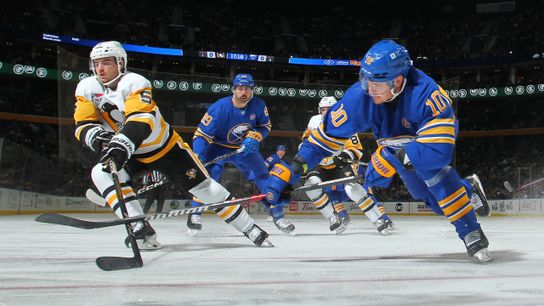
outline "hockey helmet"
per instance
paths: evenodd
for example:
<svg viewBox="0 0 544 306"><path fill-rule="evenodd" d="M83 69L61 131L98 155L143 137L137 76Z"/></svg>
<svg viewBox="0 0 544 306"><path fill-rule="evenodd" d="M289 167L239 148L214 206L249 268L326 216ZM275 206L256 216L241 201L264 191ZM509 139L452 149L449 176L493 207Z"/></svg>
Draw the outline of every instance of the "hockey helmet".
<svg viewBox="0 0 544 306"><path fill-rule="evenodd" d="M233 89L237 86L246 86L253 87L255 86L253 78L250 74L245 74L241 73L236 75L233 81Z"/></svg>
<svg viewBox="0 0 544 306"><path fill-rule="evenodd" d="M333 106L337 101L335 97L331 96L328 96L324 97L320 100L318 108L318 112L321 113L322 108L329 108Z"/></svg>
<svg viewBox="0 0 544 306"><path fill-rule="evenodd" d="M371 47L361 61L360 76L361 85L365 91L368 91L368 82L388 82L389 87L393 88L393 81L397 76L402 75L406 77L412 65L412 61L406 48L391 40L382 40Z"/></svg>
<svg viewBox="0 0 544 306"><path fill-rule="evenodd" d="M94 60L102 58L111 57L115 58L118 66L119 76L113 80L118 78L126 72L127 64L127 54L125 50L122 46L118 41L108 41L102 42L94 46L90 54L90 59L89 63L90 69L96 76L96 72L94 66ZM112 81L107 83L111 83Z"/></svg>

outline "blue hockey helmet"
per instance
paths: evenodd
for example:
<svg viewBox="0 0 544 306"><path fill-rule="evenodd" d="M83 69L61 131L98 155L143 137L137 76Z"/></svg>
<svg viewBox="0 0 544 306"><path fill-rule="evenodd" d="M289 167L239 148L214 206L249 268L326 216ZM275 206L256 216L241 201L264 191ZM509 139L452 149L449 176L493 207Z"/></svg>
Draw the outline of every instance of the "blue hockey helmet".
<svg viewBox="0 0 544 306"><path fill-rule="evenodd" d="M241 73L236 75L233 81L233 88L235 88L237 86L246 86L253 87L255 86L253 78L250 74L245 74Z"/></svg>
<svg viewBox="0 0 544 306"><path fill-rule="evenodd" d="M286 150L284 145L278 145L277 147L277 151L285 151Z"/></svg>
<svg viewBox="0 0 544 306"><path fill-rule="evenodd" d="M382 40L371 47L361 61L360 78L363 87L366 91L368 88L368 81L375 82L390 82L398 76L401 75L406 76L412 66L412 61L406 48L391 40Z"/></svg>

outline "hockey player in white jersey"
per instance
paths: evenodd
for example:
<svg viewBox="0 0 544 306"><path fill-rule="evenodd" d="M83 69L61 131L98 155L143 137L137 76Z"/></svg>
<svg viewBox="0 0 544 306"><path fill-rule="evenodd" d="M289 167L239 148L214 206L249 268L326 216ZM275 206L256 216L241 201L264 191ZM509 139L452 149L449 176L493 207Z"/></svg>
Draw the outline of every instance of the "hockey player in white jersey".
<svg viewBox="0 0 544 306"><path fill-rule="evenodd" d="M310 185L344 176L358 175L360 171L360 166L348 163L346 160L357 161L362 157L362 146L357 135L355 133L346 143L343 151L336 157L332 156L323 159L316 168L308 172L305 184ZM344 186L334 186L344 191L339 191L348 195L342 198L348 198L354 201L376 227L379 233L388 236L393 228L393 223L384 210L380 208L377 202L365 192L361 184L355 183L350 183ZM338 192L329 188L307 191L307 194L316 208L330 222L330 230L339 234L345 231L348 221L347 213L341 201L337 203L333 203L333 197L336 197ZM318 128L322 121L323 117L327 112L337 101L334 97L328 96L321 99L319 103L318 114L311 117L307 128L302 137L303 141L314 131ZM333 206L336 204L337 208Z"/></svg>
<svg viewBox="0 0 544 306"><path fill-rule="evenodd" d="M210 177L208 173L190 147L164 119L152 96L152 87L150 82L141 75L127 71L127 55L121 44L115 41L98 43L90 53L90 68L94 75L80 81L76 89L76 107L74 117L76 125L75 136L83 145L100 155L100 161L92 170L92 180L113 211L122 219L122 215L108 164L113 161L119 171L119 176L127 212L129 217L144 215L142 209L134 191L129 183L131 176L141 171L157 170L164 174L180 191L191 193L207 204L228 200L233 197L226 189ZM239 204L239 206L217 209L216 213L224 220L246 236L257 246L272 246L267 239L268 234L258 226ZM156 233L147 221L132 222L132 232L142 249L157 249L162 246L156 239Z"/></svg>

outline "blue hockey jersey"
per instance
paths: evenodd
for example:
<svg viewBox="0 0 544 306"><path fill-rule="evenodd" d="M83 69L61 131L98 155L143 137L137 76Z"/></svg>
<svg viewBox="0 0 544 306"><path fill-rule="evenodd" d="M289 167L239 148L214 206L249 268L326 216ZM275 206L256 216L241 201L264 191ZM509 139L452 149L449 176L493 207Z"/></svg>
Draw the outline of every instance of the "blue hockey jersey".
<svg viewBox="0 0 544 306"><path fill-rule="evenodd" d="M260 98L254 96L248 103L244 109L236 108L233 104L231 95L218 100L208 108L207 112L203 117L195 133L194 138L202 137L206 140L208 144L212 143L230 148L239 148L246 135L250 132L257 134L257 138L263 139L267 136L271 129L271 125L267 108L264 101ZM198 154L199 148L195 148L193 144L194 151Z"/></svg>
<svg viewBox="0 0 544 306"><path fill-rule="evenodd" d="M403 92L393 101L381 104L374 104L372 98L364 91L359 82L352 85L346 92L342 99L329 110L318 129L314 130L297 154L304 159L310 169L316 165L324 157L338 153L350 137L356 133L371 130L380 146L385 146L397 149L404 147L409 157L418 157L410 162L415 166L425 163L425 168L438 168L450 162L458 130L458 123L455 116L451 101L446 92L431 78L421 71L415 68L411 68L407 77L406 85ZM425 155L421 153L429 148L440 153L441 159L426 160Z"/></svg>

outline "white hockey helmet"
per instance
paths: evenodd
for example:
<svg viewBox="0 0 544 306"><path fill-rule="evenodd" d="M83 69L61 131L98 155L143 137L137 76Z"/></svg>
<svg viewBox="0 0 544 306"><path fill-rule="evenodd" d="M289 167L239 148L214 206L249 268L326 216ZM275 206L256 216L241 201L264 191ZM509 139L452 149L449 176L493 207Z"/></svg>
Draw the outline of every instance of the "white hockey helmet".
<svg viewBox="0 0 544 306"><path fill-rule="evenodd" d="M115 57L118 67L119 75L114 79L103 85L108 85L122 76L127 70L127 54L125 50L122 46L120 42L116 41L107 41L105 42L101 42L94 46L90 54L90 59L89 63L90 69L96 76L96 72L94 66L94 60L102 58L111 57Z"/></svg>
<svg viewBox="0 0 544 306"><path fill-rule="evenodd" d="M319 103L318 112L321 113L321 109L324 108L329 108L333 106L337 101L335 97L331 96L327 96L322 98Z"/></svg>

